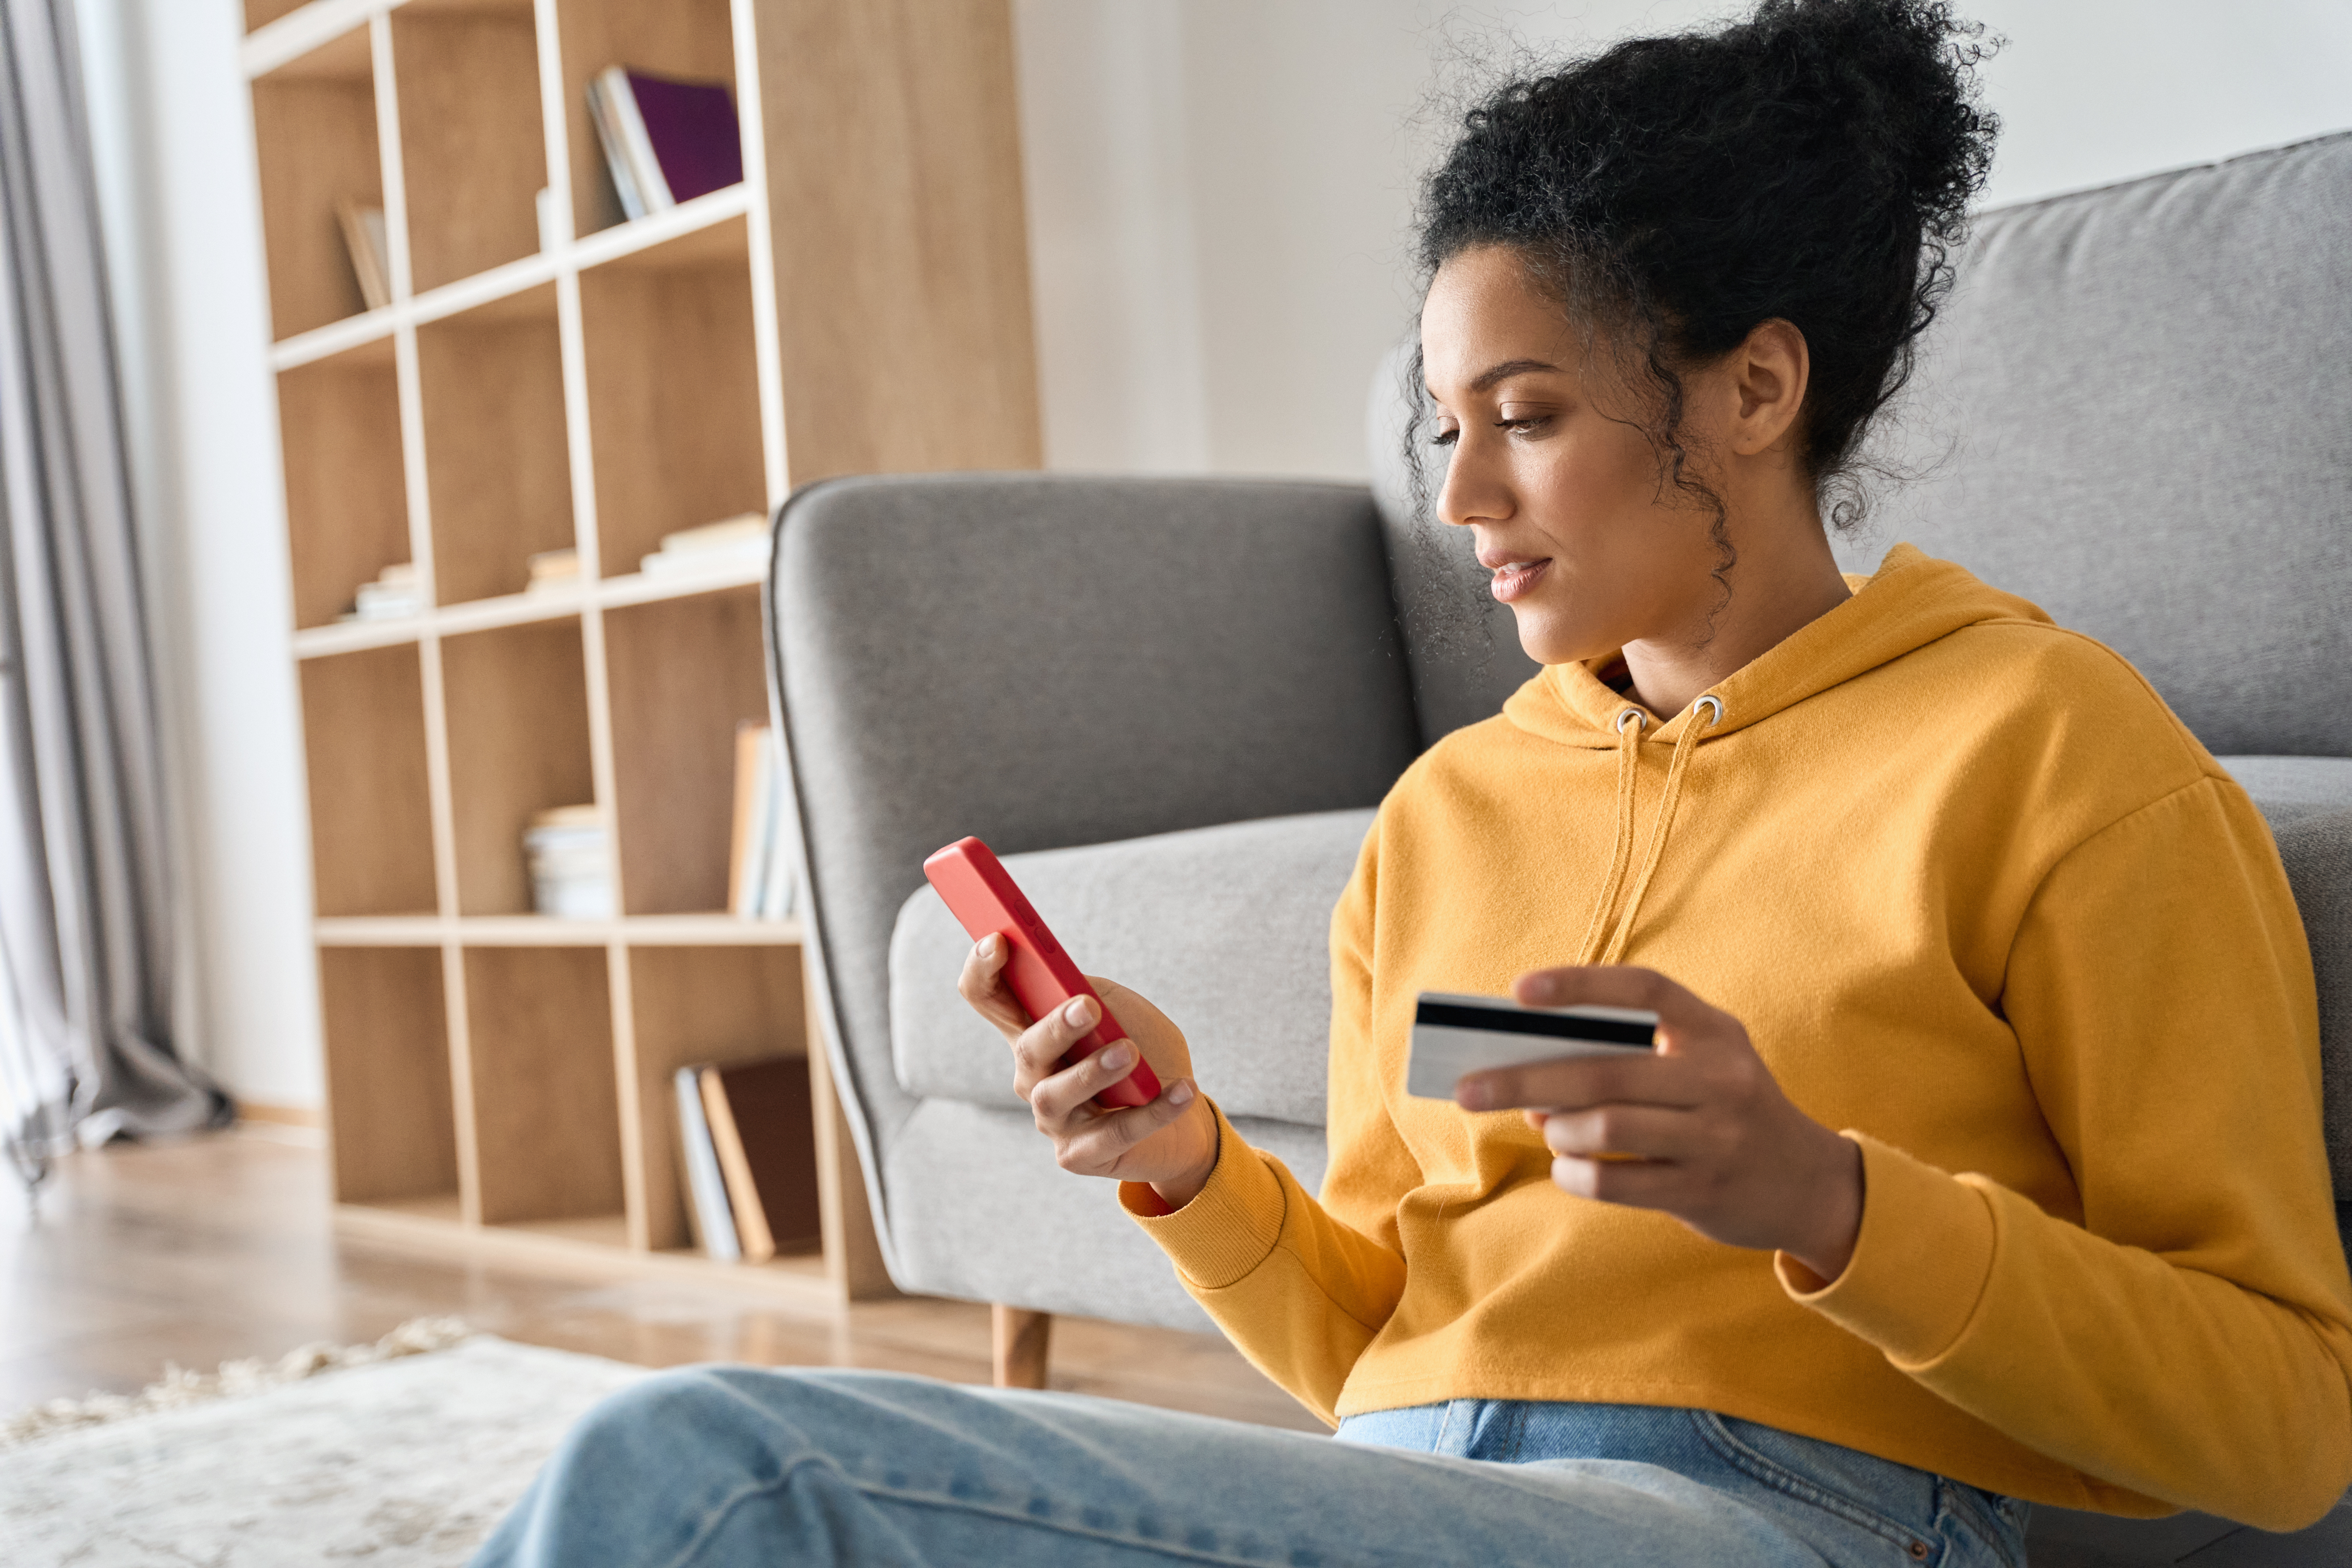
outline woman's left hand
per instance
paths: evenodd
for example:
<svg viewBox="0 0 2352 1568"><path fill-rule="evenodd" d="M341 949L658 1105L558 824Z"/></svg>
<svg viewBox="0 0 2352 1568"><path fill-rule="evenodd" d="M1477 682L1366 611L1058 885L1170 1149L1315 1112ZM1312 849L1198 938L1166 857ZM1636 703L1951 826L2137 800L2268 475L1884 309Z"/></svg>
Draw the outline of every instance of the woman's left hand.
<svg viewBox="0 0 2352 1568"><path fill-rule="evenodd" d="M1863 1168L1860 1147L1808 1117L1784 1096L1739 1022L1656 972L1633 967L1568 967L1528 973L1515 985L1516 1000L1533 1006L1601 1005L1646 1009L1658 1014L1657 1049L1564 1058L1465 1076L1456 1086L1457 1101L1472 1111L1522 1107L1554 1154L1552 1180L1575 1195L1671 1214L1701 1234L1733 1246L1783 1250L1826 1282L1841 1276L1852 1256L1864 1206Z"/></svg>

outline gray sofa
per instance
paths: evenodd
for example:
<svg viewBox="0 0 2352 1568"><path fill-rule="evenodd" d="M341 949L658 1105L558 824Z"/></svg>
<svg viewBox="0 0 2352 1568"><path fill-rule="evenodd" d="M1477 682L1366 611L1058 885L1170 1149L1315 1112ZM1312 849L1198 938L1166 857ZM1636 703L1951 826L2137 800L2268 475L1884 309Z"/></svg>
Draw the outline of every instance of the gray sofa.
<svg viewBox="0 0 2352 1568"><path fill-rule="evenodd" d="M965 938L921 882L921 858L967 832L991 841L1082 962L1149 994L1188 1031L1201 1079L1248 1136L1315 1185L1322 1173L1327 920L1377 800L1422 746L1496 708L1530 669L1458 538L1412 529L1394 498L1394 393L1377 388L1371 422L1380 485L992 475L848 479L810 486L782 510L770 595L773 694L790 754L829 1048L892 1275L906 1289L1192 1330L1210 1325L1101 1185L1065 1177L1012 1089L1003 1045L953 995ZM1861 570L1900 538L1959 562L2128 656L2264 807L2293 879L2320 973L2332 1160L2340 1198L2352 1197L2352 134L1986 215L1882 463L1917 474L1844 549ZM2288 1542L2193 1516L2137 1525L2038 1510L2037 1563L2352 1562L2352 1515ZM1460 612L1431 620L1392 607L1451 600Z"/></svg>

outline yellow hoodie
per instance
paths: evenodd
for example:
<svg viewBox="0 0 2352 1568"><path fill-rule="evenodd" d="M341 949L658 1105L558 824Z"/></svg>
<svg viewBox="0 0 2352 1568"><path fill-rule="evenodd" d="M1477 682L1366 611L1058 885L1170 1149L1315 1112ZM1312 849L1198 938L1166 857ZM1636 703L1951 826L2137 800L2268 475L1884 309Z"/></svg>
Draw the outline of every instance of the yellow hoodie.
<svg viewBox="0 0 2352 1568"><path fill-rule="evenodd" d="M1171 1256L1187 1288L1255 1364L1325 1418L1461 1396L1703 1407L1845 1445L2010 1495L2135 1515L2193 1506L2277 1531L2316 1520L2352 1481L2352 1302L2323 1149L2315 987L2304 934L2270 835L2247 797L2122 658L1958 568L1899 546L1848 601L1727 679L1667 725L1618 728L1631 703L1584 665L1548 667L1492 718L1432 747L1388 795L1333 920L1328 1169L1320 1203L1224 1122L1215 1173L1184 1209L1156 1218L1147 1187L1121 1198ZM1593 955L1658 969L1739 1018L1790 1100L1864 1150L1865 1211L1851 1266L1825 1289L1791 1261L1706 1240L1667 1215L1575 1199L1549 1182L1548 1152L1517 1110L1479 1114L1404 1094L1409 1024L1421 990L1504 994L1519 973Z"/></svg>

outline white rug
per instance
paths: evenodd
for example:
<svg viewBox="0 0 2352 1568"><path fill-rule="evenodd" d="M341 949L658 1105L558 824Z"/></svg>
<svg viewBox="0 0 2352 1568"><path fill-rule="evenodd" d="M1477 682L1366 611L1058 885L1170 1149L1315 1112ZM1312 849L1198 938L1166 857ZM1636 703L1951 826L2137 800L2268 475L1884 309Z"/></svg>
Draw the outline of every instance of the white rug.
<svg viewBox="0 0 2352 1568"><path fill-rule="evenodd" d="M519 1496L570 1425L596 1400L646 1374L623 1363L478 1336L451 1348L277 1382L274 1368L212 1382L185 1377L159 1388L165 1407L58 1431L0 1450L0 1563L15 1568L289 1568L356 1562L373 1568L455 1568L465 1562Z"/></svg>

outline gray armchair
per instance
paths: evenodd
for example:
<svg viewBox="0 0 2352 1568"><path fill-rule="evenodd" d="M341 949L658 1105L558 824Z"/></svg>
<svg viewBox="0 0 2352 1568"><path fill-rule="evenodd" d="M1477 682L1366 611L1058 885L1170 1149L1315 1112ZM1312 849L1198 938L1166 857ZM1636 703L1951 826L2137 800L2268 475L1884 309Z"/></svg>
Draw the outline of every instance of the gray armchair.
<svg viewBox="0 0 2352 1568"><path fill-rule="evenodd" d="M1422 746L1493 710L1529 670L1501 610L1465 608L1443 637L1392 607L1436 595L1485 605L1465 541L1412 534L1391 486L989 475L834 479L797 493L782 511L770 597L772 692L790 754L828 1047L891 1274L903 1288L1019 1309L1208 1330L1165 1262L1098 1185L1063 1176L1011 1088L1003 1047L953 994L965 938L922 883L922 857L968 832L988 839L1084 963L1152 996L1194 1041L1199 1076L1244 1133L1315 1186L1322 1174L1327 922L1376 802ZM1888 503L1852 564L1864 569L1895 538L1958 561L2128 656L2264 807L2293 879L2320 973L2331 1154L2340 1199L2352 1190L2352 134L1990 214L1980 222L1913 398L1882 458L1925 477ZM2352 1517L2345 1511L2288 1546L2198 1515L2141 1525L2039 1510L2037 1563L2352 1562ZM1394 389L1375 387L1375 458L1392 473Z"/></svg>

